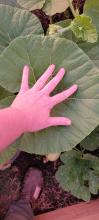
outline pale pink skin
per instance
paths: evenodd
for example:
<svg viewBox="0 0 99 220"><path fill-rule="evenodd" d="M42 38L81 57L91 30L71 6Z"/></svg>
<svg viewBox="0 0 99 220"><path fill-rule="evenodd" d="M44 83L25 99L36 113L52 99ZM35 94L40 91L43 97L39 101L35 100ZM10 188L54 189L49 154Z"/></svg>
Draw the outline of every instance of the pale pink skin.
<svg viewBox="0 0 99 220"><path fill-rule="evenodd" d="M53 96L50 96L51 93L59 83L62 79L65 73L65 69L61 68L55 77L53 77L48 83L48 80L52 75L55 69L55 65L53 64L48 67L48 68L41 77L40 77L32 88L29 88L28 82L29 72L29 67L27 66L24 67L20 91L13 102L10 107L3 109L0 110L0 151L4 150L9 145L16 139L21 135L26 132L36 132L45 128L52 126L57 126L61 125L66 126L70 126L72 121L68 118L64 117L51 117L50 114L52 108L56 105L62 102L67 99L77 91L77 85L73 85L68 89L60 93Z"/></svg>

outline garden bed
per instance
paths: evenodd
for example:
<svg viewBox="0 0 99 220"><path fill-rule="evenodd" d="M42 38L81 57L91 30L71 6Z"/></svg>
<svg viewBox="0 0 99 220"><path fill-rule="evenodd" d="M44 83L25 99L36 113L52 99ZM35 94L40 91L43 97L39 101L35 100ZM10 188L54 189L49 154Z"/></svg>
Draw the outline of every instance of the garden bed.
<svg viewBox="0 0 99 220"><path fill-rule="evenodd" d="M19 199L21 186L25 174L29 167L34 167L35 166L41 169L43 173L44 179L44 184L39 200L34 204L33 202L32 207L35 215L39 215L44 213L51 212L50 214L45 214L37 217L36 220L46 220L48 217L48 220L53 219L58 219L57 216L59 216L59 219L63 212L63 219L73 220L77 218L77 220L81 220L80 219L79 217L81 213L81 219L84 220L88 220L87 216L86 218L87 209L91 220L95 219L95 220L99 219L98 217L99 213L97 208L98 202L88 203L88 206L86 203L76 206L69 207L66 209L62 208L69 206L82 202L80 199L78 199L72 195L68 192L65 191L60 187L58 182L56 181L55 174L58 168L62 163L59 158L56 162L51 162L43 163L43 156L38 156L34 154L30 154L22 152L19 156L14 162L11 167L4 171L0 171L0 219L2 220L4 217L12 201ZM34 9L33 14L37 15L41 22L45 33L46 33L48 27L50 22L49 16L48 16L41 10L35 10ZM66 19L74 17L68 8L68 13L58 13L51 17L53 22L57 22ZM83 10L83 5L85 1L86 0L74 0L73 4L74 4L75 9L78 4L81 13ZM95 151L93 151L92 154L98 157L99 155L99 150ZM93 196L93 199L97 199L98 195L97 196ZM85 151L85 153L90 153L87 151ZM53 210L58 210L54 212L53 211ZM82 208L82 212L80 211Z"/></svg>
<svg viewBox="0 0 99 220"><path fill-rule="evenodd" d="M55 178L55 173L58 167L61 163L60 160L59 160L55 162L49 162L46 164L43 163L43 157L29 154L27 153L22 152L18 158L14 163L12 167L4 171L0 171L0 219L2 220L4 216L12 201L13 201L19 198L21 184L25 173L30 166L35 166L41 169L43 173L44 179L44 184L42 192L38 201L34 204L33 203L33 208L35 215L41 214L47 212L64 207L74 204L78 204L81 200L78 199L71 195L70 193L66 192L61 188L59 186Z"/></svg>
<svg viewBox="0 0 99 220"><path fill-rule="evenodd" d="M39 215L45 213L51 212L51 211L77 204L83 202L79 199L78 199L69 193L60 188L58 182L56 181L55 174L58 168L61 164L61 162L59 158L56 162L49 162L45 164L43 162L43 158L42 156L32 155L27 153L21 152L21 153L12 166L12 167L4 171L0 171L0 220L4 217L12 201L16 200L19 198L20 194L21 185L25 174L29 167L37 167L41 169L43 173L44 179L44 185L40 196L38 201L34 204L35 203L32 204L33 210L35 215ZM99 196L94 196L93 199L95 199ZM98 155L99 151L94 153ZM46 214L44 219L46 219L47 215ZM60 212L65 210L63 208ZM50 219L53 214L48 218ZM42 219L43 215L39 218ZM57 214L59 213L55 212L57 216ZM38 217L37 220L39 219ZM71 217L70 220L72 219Z"/></svg>

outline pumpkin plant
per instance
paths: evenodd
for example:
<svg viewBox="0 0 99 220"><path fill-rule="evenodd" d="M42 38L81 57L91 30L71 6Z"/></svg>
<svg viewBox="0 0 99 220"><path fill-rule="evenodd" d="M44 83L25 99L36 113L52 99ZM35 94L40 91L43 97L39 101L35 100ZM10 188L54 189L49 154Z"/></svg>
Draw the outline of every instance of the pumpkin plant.
<svg viewBox="0 0 99 220"><path fill-rule="evenodd" d="M48 66L53 62L56 66L56 71L54 76L60 67L64 67L67 73L60 84L54 92L54 94L74 84L78 84L78 90L76 94L65 102L55 107L52 112L52 115L70 117L72 121L72 125L68 128L64 127L52 127L36 133L27 133L23 135L5 151L0 154L0 163L4 162L10 158L15 154L16 150L23 150L30 153L34 153L43 155L47 155L47 159L52 161L57 159L60 156L61 152L66 152L60 157L64 164L56 173L56 177L60 184L64 189L69 191L76 196L85 200L89 200L92 194L97 194L99 189L99 171L98 167L99 161L98 157L91 156L91 153L99 147L98 142L96 145L96 133L99 134L98 130L99 120L99 71L98 34L99 30L98 21L94 14L94 10L91 10L89 6L92 4L92 0L86 1L83 14L79 15L79 10L73 8L72 1L68 0L56 1L48 0L18 0L2 1L0 0L0 68L0 107L2 108L10 105L18 92L20 87L23 66L27 64L30 69L30 75L29 82L30 86L34 84ZM51 24L45 37L42 26L39 20L31 11L35 9L41 9L45 11L50 17L57 12L65 11L69 6L75 19L67 21L66 20L55 24ZM93 5L94 8L98 8L99 4L98 0ZM90 148L90 142L92 139L93 145ZM87 150L89 154L85 154Z"/></svg>

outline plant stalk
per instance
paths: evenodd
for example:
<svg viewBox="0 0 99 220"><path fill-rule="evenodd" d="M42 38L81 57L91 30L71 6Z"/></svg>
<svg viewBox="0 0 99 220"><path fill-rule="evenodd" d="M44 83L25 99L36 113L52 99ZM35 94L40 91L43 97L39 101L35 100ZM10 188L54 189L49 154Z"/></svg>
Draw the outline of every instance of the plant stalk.
<svg viewBox="0 0 99 220"><path fill-rule="evenodd" d="M49 16L50 24L53 24L53 20L52 16Z"/></svg>
<svg viewBox="0 0 99 220"><path fill-rule="evenodd" d="M76 16L76 13L72 4L71 0L67 0L72 13L75 19Z"/></svg>
<svg viewBox="0 0 99 220"><path fill-rule="evenodd" d="M60 34L64 34L63 33L70 30L71 29L70 24L68 27L64 28L63 28L60 30L59 31Z"/></svg>

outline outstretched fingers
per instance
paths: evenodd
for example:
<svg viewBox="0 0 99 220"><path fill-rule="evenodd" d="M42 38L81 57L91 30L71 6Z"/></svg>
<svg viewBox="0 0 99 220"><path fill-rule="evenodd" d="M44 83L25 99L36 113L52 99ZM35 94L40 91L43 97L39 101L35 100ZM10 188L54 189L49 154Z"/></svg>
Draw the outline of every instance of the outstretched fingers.
<svg viewBox="0 0 99 220"><path fill-rule="evenodd" d="M28 90L29 88L28 82L29 72L29 68L26 64L23 69L23 72L21 84L20 93L22 93Z"/></svg>
<svg viewBox="0 0 99 220"><path fill-rule="evenodd" d="M61 117L50 117L49 120L49 126L57 126L61 125L66 126L70 126L71 124L71 120L69 118Z"/></svg>
<svg viewBox="0 0 99 220"><path fill-rule="evenodd" d="M44 93L48 94L48 95L52 92L62 79L65 73L65 69L63 68L61 68L55 77L51 80L49 82L43 89Z"/></svg>
<svg viewBox="0 0 99 220"><path fill-rule="evenodd" d="M58 104L63 101L70 97L72 95L76 92L78 87L77 85L74 85L72 86L68 89L52 97L51 98L52 103L52 107L57 104ZM63 117L50 117L49 120L49 126L60 126L58 125L70 126L72 122L71 121L69 118Z"/></svg>
<svg viewBox="0 0 99 220"><path fill-rule="evenodd" d="M66 100L67 99L77 91L78 86L76 84L72 86L68 89L58 94L57 94L51 98L52 100L51 99L52 103L52 106L56 105Z"/></svg>
<svg viewBox="0 0 99 220"><path fill-rule="evenodd" d="M55 65L53 64L51 65L50 65L46 71L44 73L37 81L33 87L33 89L40 90L42 89L49 78L53 73L55 69Z"/></svg>

